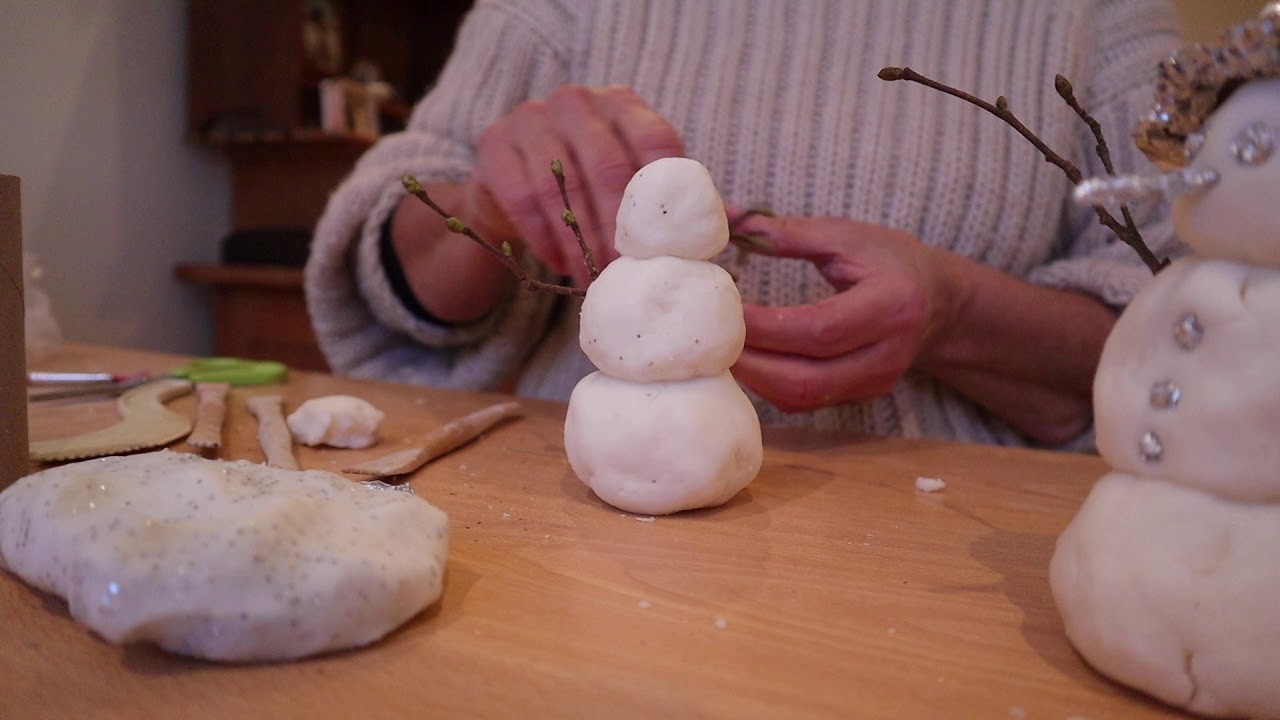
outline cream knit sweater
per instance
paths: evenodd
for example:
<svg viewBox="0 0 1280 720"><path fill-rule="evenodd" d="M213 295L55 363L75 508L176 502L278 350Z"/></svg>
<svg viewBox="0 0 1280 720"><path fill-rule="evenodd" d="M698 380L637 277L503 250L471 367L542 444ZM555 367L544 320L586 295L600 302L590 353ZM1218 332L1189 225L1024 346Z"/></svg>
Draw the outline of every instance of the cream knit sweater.
<svg viewBox="0 0 1280 720"><path fill-rule="evenodd" d="M453 56L433 89L416 108L406 132L385 137L365 155L332 197L317 227L305 289L317 336L333 369L344 375L489 390L514 377L518 394L565 400L577 380L593 369L577 346L577 304L521 290L483 322L463 327L427 323L406 309L390 288L378 251L381 226L403 194L398 178L409 172L424 180L464 180L473 164L473 142L483 129L525 99L546 96L561 84L629 85L682 133L689 154L709 167L723 196L740 207L766 206L781 214L845 216L907 230L918 238L1036 283L1086 292L1119 307L1151 276L1132 252L1099 227L1091 211L1070 205L1068 180L1002 122L956 99L915 84L882 82L875 75L883 65L904 65L990 100L1003 94L1026 125L1092 175L1102 174L1087 129L1053 91L1054 74L1063 73L1108 132L1116 165L1122 172L1146 168L1127 131L1150 102L1155 63L1180 42L1173 10L1158 0L482 0L463 23ZM890 395L870 402L790 416L756 399L764 423L1013 444L1024 442L1007 427L928 377L909 372ZM743 300L771 306L813 302L833 292L812 266L803 261L752 256L743 262L731 248L716 260L738 272ZM1139 208L1147 242L1168 253L1172 238L1161 208Z"/></svg>

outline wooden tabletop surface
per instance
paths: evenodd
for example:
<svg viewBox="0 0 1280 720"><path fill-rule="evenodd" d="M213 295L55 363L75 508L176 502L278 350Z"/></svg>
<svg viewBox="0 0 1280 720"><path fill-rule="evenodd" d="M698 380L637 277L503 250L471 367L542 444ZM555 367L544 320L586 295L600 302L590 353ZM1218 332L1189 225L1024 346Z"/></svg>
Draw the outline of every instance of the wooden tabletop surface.
<svg viewBox="0 0 1280 720"><path fill-rule="evenodd" d="M417 494L449 513L451 538L444 598L384 640L366 648L280 665L222 665L186 659L147 646L113 647L71 619L64 603L0 572L0 718L124 718L731 717L1130 719L1176 716L1172 711L1101 677L1084 664L1067 642L1048 589L1047 568L1055 540L1105 466L1095 457L946 443L767 431L764 467L751 486L721 508L647 520L606 506L575 478L566 461L562 443L563 405L530 401L525 415L410 476ZM383 452L497 397L292 372L285 386L233 390L222 458L262 460L243 399L253 393L283 392L287 412L308 398L339 393L361 396L387 413L380 444L366 451L296 448L302 467L330 470ZM111 401L33 403L29 415L33 441L111 423L115 413ZM161 370L182 358L90 346L67 346L34 369ZM927 495L914 487L919 476L943 479L945 490ZM175 410L194 411L192 396L171 402Z"/></svg>

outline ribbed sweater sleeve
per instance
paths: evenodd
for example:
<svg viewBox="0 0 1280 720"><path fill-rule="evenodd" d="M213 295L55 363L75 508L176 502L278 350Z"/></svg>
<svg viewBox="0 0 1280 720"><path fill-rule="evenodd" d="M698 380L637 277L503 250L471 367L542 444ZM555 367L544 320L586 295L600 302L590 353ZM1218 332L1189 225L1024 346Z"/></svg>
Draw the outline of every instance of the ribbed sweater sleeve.
<svg viewBox="0 0 1280 720"><path fill-rule="evenodd" d="M473 144L478 133L530 96L542 95L566 81L565 53L553 41L565 19L554 4L510 4L496 1L480 1L461 26L456 50L428 96L417 105L405 131L385 137L365 154L331 197L316 228L305 281L307 303L320 346L335 373L476 389L495 389L538 341L554 302L551 297L518 291L486 318L465 326L447 326L426 321L404 306L393 289L378 252L382 225L405 194L400 179L410 173L424 182L465 180L474 166ZM531 261L525 264L533 276L546 277L545 269Z"/></svg>

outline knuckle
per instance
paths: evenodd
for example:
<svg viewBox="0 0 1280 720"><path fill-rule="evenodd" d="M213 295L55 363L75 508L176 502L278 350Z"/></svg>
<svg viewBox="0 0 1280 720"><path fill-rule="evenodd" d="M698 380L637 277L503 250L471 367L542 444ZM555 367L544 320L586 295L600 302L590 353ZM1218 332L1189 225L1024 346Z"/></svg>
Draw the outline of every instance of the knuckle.
<svg viewBox="0 0 1280 720"><path fill-rule="evenodd" d="M479 133L477 137L477 145L478 149L482 155L487 147L508 143L511 136L511 125L506 119L498 121L483 128Z"/></svg>
<svg viewBox="0 0 1280 720"><path fill-rule="evenodd" d="M811 319L808 333L815 348L821 351L829 351L840 346L846 335L846 326L836 318L824 314L815 316Z"/></svg>
<svg viewBox="0 0 1280 720"><path fill-rule="evenodd" d="M631 86L616 84L606 86L599 88L596 92L596 97L605 102L617 104L641 104L645 104Z"/></svg>
<svg viewBox="0 0 1280 720"><path fill-rule="evenodd" d="M822 407L831 401L831 392L827 379L809 369L798 373L787 382L788 391L785 397L780 398L779 407L786 412L793 413L810 411Z"/></svg>
<svg viewBox="0 0 1280 720"><path fill-rule="evenodd" d="M592 95L591 91L584 86L577 84L565 84L556 89L548 98L548 102L552 104L573 103L583 103L590 102Z"/></svg>
<svg viewBox="0 0 1280 720"><path fill-rule="evenodd" d="M898 313L903 323L909 327L914 328L923 327L927 322L930 314L931 304L927 295L922 289L917 287L905 294L900 303Z"/></svg>
<svg viewBox="0 0 1280 720"><path fill-rule="evenodd" d="M539 180L533 192L529 197L531 207L535 209L540 208L559 208L563 204L558 185L553 181ZM581 181L571 183L566 173L565 186L567 191L571 196L581 190Z"/></svg>
<svg viewBox="0 0 1280 720"><path fill-rule="evenodd" d="M635 141L638 150L646 157L655 158L677 156L683 155L684 149L676 130L664 121L656 119L638 132Z"/></svg>
<svg viewBox="0 0 1280 720"><path fill-rule="evenodd" d="M594 181L598 188L606 190L619 191L623 190L630 181L635 171L631 163L625 157L611 157L601 161L592 173Z"/></svg>
<svg viewBox="0 0 1280 720"><path fill-rule="evenodd" d="M524 192L518 192L499 197L495 197L509 217L510 221L526 235L530 233L532 229L537 227L537 221L539 214L539 205L536 195Z"/></svg>

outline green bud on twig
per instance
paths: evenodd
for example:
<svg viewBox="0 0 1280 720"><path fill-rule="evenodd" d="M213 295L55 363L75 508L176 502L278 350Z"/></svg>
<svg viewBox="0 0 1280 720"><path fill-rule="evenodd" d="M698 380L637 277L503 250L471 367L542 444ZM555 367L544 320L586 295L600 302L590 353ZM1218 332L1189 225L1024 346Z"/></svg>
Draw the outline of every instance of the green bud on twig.
<svg viewBox="0 0 1280 720"><path fill-rule="evenodd" d="M461 234L465 234L467 230L467 226L462 221L455 217L448 217L446 220L446 224L449 230L455 233Z"/></svg>
<svg viewBox="0 0 1280 720"><path fill-rule="evenodd" d="M571 210L566 209L562 213L562 219L565 225L570 226L574 225L576 222L576 217Z"/></svg>
<svg viewBox="0 0 1280 720"><path fill-rule="evenodd" d="M513 250L509 242L503 241L501 248L503 255L507 257L513 257Z"/></svg>
<svg viewBox="0 0 1280 720"><path fill-rule="evenodd" d="M562 163L559 159L553 159L551 163L551 169L554 175L561 178L564 176L564 171Z"/></svg>
<svg viewBox="0 0 1280 720"><path fill-rule="evenodd" d="M407 191L415 195L424 192L424 189L421 183L413 175L404 175L402 178L402 184Z"/></svg>
<svg viewBox="0 0 1280 720"><path fill-rule="evenodd" d="M1074 96L1073 88L1068 80L1062 74L1056 74L1054 81L1055 89L1061 97L1069 102Z"/></svg>

